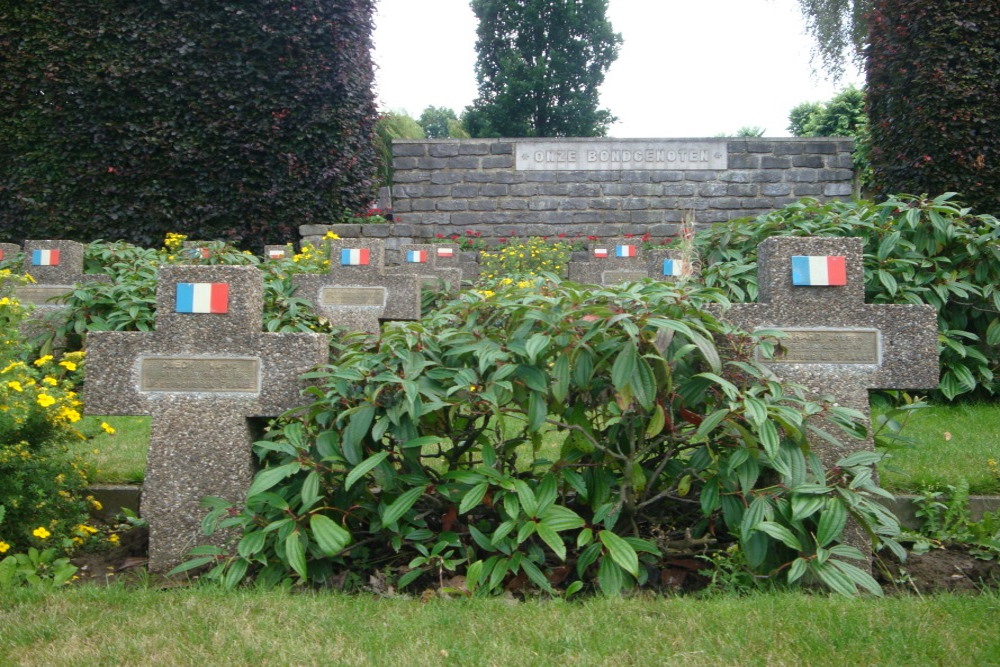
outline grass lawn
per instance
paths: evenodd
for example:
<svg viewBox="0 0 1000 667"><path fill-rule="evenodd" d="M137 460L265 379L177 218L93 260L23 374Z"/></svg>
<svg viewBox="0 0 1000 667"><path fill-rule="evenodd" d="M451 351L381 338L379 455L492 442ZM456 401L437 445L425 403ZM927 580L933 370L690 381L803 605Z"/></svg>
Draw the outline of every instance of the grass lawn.
<svg viewBox="0 0 1000 667"><path fill-rule="evenodd" d="M207 664L574 665L730 665L873 664L896 665L955 664L984 665L1000 663L1000 596L990 592L982 595L851 599L788 593L700 600L689 598L515 602L498 599L421 602L327 593L299 594L247 591L225 592L209 587L161 591L87 586L47 593L19 589L0 609L0 664L48 665L57 664Z"/></svg>
<svg viewBox="0 0 1000 667"><path fill-rule="evenodd" d="M927 488L943 490L946 485L955 485L962 477L968 481L972 493L993 494L1000 493L1000 477L988 467L988 459L1000 461L1000 403L981 403L938 406L915 410L901 434L913 440L916 444L893 449L893 458L880 465L880 479L883 486L892 492L917 492ZM873 419L879 411L873 409Z"/></svg>
<svg viewBox="0 0 1000 667"><path fill-rule="evenodd" d="M983 403L933 407L914 411L902 434L914 440L917 444L893 449L893 459L883 463L880 469L881 481L886 488L894 492L918 492L926 488L942 489L947 485L954 485L963 477L969 481L971 493L1000 493L1000 480L987 464L988 459L1000 460L1000 404ZM83 427L85 432L98 434L94 439L76 446L77 451L96 468L95 480L99 483L135 483L143 480L150 423L149 417L88 417ZM112 436L104 433L99 426L105 420L117 430ZM880 412L873 408L873 418Z"/></svg>

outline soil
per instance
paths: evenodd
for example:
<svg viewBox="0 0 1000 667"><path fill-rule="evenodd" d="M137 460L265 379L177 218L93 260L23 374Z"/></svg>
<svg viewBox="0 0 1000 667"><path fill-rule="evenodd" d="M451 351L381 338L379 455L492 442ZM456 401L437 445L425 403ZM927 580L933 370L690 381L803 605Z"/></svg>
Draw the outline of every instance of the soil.
<svg viewBox="0 0 1000 667"><path fill-rule="evenodd" d="M905 563L889 562L882 568L876 568L875 576L887 594L931 594L941 592L977 593L986 590L1000 590L1000 562L979 559L966 551L954 548L935 548L923 554L910 553ZM155 587L168 588L187 585L190 580L184 575L173 579L148 573L146 569L148 540L148 531L141 526L119 533L120 545L106 551L84 553L72 559L78 569L76 582L104 585L117 581L151 584ZM708 565L703 561L671 561L663 571L660 584L664 589L689 590L700 588L695 581L683 581L685 570L689 579L702 578L694 572ZM673 581L679 575L683 580Z"/></svg>

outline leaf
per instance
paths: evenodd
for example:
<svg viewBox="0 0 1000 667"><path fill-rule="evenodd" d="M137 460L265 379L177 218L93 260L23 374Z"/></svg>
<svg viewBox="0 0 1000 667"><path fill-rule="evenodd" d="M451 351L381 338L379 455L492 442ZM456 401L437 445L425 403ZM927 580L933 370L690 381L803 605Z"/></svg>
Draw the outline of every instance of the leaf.
<svg viewBox="0 0 1000 667"><path fill-rule="evenodd" d="M619 596L624 582L623 570L610 558L606 557L601 560L598 573L598 584L602 592L605 596L612 597Z"/></svg>
<svg viewBox="0 0 1000 667"><path fill-rule="evenodd" d="M850 563L838 560L832 560L828 562L840 571L856 584L878 597L882 597L883 593L882 588L870 574Z"/></svg>
<svg viewBox="0 0 1000 667"><path fill-rule="evenodd" d="M562 539L557 532L547 525L539 522L536 526L537 535L551 548L560 561L564 561L566 557L566 548Z"/></svg>
<svg viewBox="0 0 1000 667"><path fill-rule="evenodd" d="M354 483L388 457L390 453L389 451L382 451L366 459L351 470L346 477L344 484L345 490L349 490Z"/></svg>
<svg viewBox="0 0 1000 667"><path fill-rule="evenodd" d="M237 552L240 556L249 557L257 553L263 548L267 535L262 531L257 530L247 533L242 537L237 546Z"/></svg>
<svg viewBox="0 0 1000 667"><path fill-rule="evenodd" d="M474 486L466 492L461 501L458 510L459 515L463 515L475 507L481 502L489 487L489 483L484 481Z"/></svg>
<svg viewBox="0 0 1000 667"><path fill-rule="evenodd" d="M401 575L397 581L397 586L401 589L406 587L421 575L427 568L415 568Z"/></svg>
<svg viewBox="0 0 1000 667"><path fill-rule="evenodd" d="M794 494L791 499L792 515L792 521L802 521L811 516L815 513L823 508L826 502L826 498L817 495L803 494Z"/></svg>
<svg viewBox="0 0 1000 667"><path fill-rule="evenodd" d="M325 515L313 514L310 517L310 527L317 544L322 552L329 556L334 556L345 548L352 541L350 532Z"/></svg>
<svg viewBox="0 0 1000 667"><path fill-rule="evenodd" d="M425 492L427 486L419 486L405 492L395 499L384 511L382 518L382 522L383 526L389 525L395 522L407 512Z"/></svg>
<svg viewBox="0 0 1000 667"><path fill-rule="evenodd" d="M248 498L271 488L283 480L301 470L301 463L294 462L273 468L266 468L257 473L253 482L247 492Z"/></svg>
<svg viewBox="0 0 1000 667"><path fill-rule="evenodd" d="M762 521L755 526L754 529L765 533L771 537L780 541L790 548L800 552L802 547L798 539L787 527L772 521Z"/></svg>
<svg viewBox="0 0 1000 667"><path fill-rule="evenodd" d="M526 558L521 561L521 569L527 574L528 578L543 590L551 594L556 594L547 579L538 567Z"/></svg>
<svg viewBox="0 0 1000 667"><path fill-rule="evenodd" d="M538 504L536 497L525 481L517 479L514 483L518 498L522 509L528 517L535 518L537 514Z"/></svg>
<svg viewBox="0 0 1000 667"><path fill-rule="evenodd" d="M645 432L646 438L650 439L660 434L665 426L665 412L663 406L657 403L654 408L653 413L647 425Z"/></svg>
<svg viewBox="0 0 1000 667"><path fill-rule="evenodd" d="M598 537L607 549L611 557L621 568L630 573L635 577L639 576L638 556L630 544L614 533L608 530L603 530L599 532Z"/></svg>
<svg viewBox="0 0 1000 667"><path fill-rule="evenodd" d="M350 416L347 427L343 430L341 446L345 457L350 464L357 465L361 460L362 450L360 444L364 438L370 431L375 413L375 406L366 403L360 407Z"/></svg>
<svg viewBox="0 0 1000 667"><path fill-rule="evenodd" d="M470 593L474 593L482 576L484 562L481 560L477 560L468 566L465 577L466 577L466 588Z"/></svg>
<svg viewBox="0 0 1000 667"><path fill-rule="evenodd" d="M776 426L772 420L768 419L761 424L758 430L759 440L772 462L779 457L779 450L780 444L779 437Z"/></svg>
<svg viewBox="0 0 1000 667"><path fill-rule="evenodd" d="M627 341L623 345L612 366L611 373L612 384L617 391L622 392L631 385L632 379L636 371L637 359L637 352L633 341Z"/></svg>
<svg viewBox="0 0 1000 667"><path fill-rule="evenodd" d="M571 509L557 505L553 505L546 510L541 516L540 521L554 531L559 532L583 527L587 524L584 519Z"/></svg>
<svg viewBox="0 0 1000 667"><path fill-rule="evenodd" d="M297 528L285 539L285 557L290 567L303 579L307 579L307 570L304 547L302 543L301 534Z"/></svg>
<svg viewBox="0 0 1000 667"><path fill-rule="evenodd" d="M243 579L247 571L249 563L245 558L238 558L230 565L223 582L224 588L231 590Z"/></svg>
<svg viewBox="0 0 1000 667"><path fill-rule="evenodd" d="M551 340L550 336L540 333L535 333L525 342L525 349L530 363L535 364L538 356L549 344Z"/></svg>
<svg viewBox="0 0 1000 667"><path fill-rule="evenodd" d="M821 514L817 527L816 540L818 546L825 547L833 541L839 538L846 524L847 516L847 511L842 501L838 498L830 498L827 503L827 507Z"/></svg>

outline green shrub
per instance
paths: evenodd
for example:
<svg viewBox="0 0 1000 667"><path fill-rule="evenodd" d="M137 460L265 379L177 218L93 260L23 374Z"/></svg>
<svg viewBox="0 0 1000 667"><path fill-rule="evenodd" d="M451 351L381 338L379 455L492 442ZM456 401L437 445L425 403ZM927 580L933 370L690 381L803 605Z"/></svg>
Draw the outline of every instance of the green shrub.
<svg viewBox="0 0 1000 667"><path fill-rule="evenodd" d="M506 280L528 279L548 273L563 277L572 252L572 247L569 242L559 241L552 242L542 237L531 237L526 239L510 238L502 246L492 251L481 251L480 256L480 276L488 283Z"/></svg>
<svg viewBox="0 0 1000 667"><path fill-rule="evenodd" d="M51 544L73 545L76 537L80 544L89 535L79 527L86 521L88 507L82 491L87 481L86 471L81 461L70 454L67 439L80 437L72 426L80 419L81 404L75 391L81 373L82 353L68 355L57 361L48 355L32 360L29 347L20 341L19 327L27 312L15 299L3 296L0 300L0 481L0 553ZM8 274L0 276L0 293L4 292L2 284L17 278Z"/></svg>
<svg viewBox="0 0 1000 667"><path fill-rule="evenodd" d="M114 239L149 246L171 230L202 238L221 238L258 251L263 244L288 242L300 224L332 222L345 210L362 210L372 199L377 159L372 139L376 120L371 53L373 0L317 0L190 3L167 0L151 3L109 3L102 0L81 0L62 6L39 2L0 2L4 66L0 72L0 139L6 158L0 166L0 226L25 238Z"/></svg>
<svg viewBox="0 0 1000 667"><path fill-rule="evenodd" d="M417 322L387 326L374 349L364 338L340 340L337 362L315 374L310 404L255 446L266 465L256 476L243 509L212 498L206 526L238 527L244 535L232 552L201 546L182 570L215 563L209 574L231 586L251 576L263 584L298 581L321 585L341 576L354 583L384 576L399 589L422 583L441 586L452 573L463 574L467 590L491 593L523 585L570 595L586 586L612 595L644 583L677 548L711 552L737 540L753 573L779 581L815 580L848 595L857 587L879 590L867 574L834 556L860 557L856 549L838 543L848 512L893 547L894 519L874 503L869 464L878 456L865 452L839 461L838 473L827 474L805 443L804 415L821 413L846 429L835 438L859 433L848 409L805 401L797 389L766 380L760 367L748 359L722 360L712 338L732 335L704 307L721 299L716 291L652 281L621 288L585 288L568 283L469 291Z"/></svg>
<svg viewBox="0 0 1000 667"><path fill-rule="evenodd" d="M706 285L722 288L735 301L756 301L756 246L765 239L774 235L859 237L864 239L865 284L866 300L871 303L926 303L934 306L938 313L941 370L940 395L949 400L959 395L994 395L1000 392L1000 287L1000 222L990 215L971 215L969 210L951 201L953 192L931 199L898 194L879 204L867 201L821 203L807 199L753 219L745 218L713 226L708 232L697 234L695 242L704 266L703 279Z"/></svg>

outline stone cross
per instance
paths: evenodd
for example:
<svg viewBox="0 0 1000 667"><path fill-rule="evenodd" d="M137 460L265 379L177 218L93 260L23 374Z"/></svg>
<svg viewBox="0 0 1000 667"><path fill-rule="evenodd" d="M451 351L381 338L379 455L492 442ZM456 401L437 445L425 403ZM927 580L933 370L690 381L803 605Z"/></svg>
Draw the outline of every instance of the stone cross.
<svg viewBox="0 0 1000 667"><path fill-rule="evenodd" d="M697 266L692 264L690 257L685 257L685 253L678 249L656 249L646 252L647 274L651 279L672 282L687 278L697 277L700 273Z"/></svg>
<svg viewBox="0 0 1000 667"><path fill-rule="evenodd" d="M417 277L413 275L386 273L384 266L385 247L381 239L364 238L323 241L330 247L330 271L326 274L298 274L293 277L297 295L312 302L317 312L337 326L344 326L351 330L375 333L380 331L379 320L416 320L420 318L421 296Z"/></svg>
<svg viewBox="0 0 1000 667"><path fill-rule="evenodd" d="M268 261L275 261L285 259L291 259L295 253L292 244L279 245L264 245L264 259Z"/></svg>
<svg viewBox="0 0 1000 667"><path fill-rule="evenodd" d="M205 510L198 505L205 496L219 496L237 504L243 501L254 472L250 417L271 417L302 404L300 375L327 361L327 338L317 333L263 333L263 273L255 266L203 266L175 265L161 267L157 292L157 315L155 332L93 332L86 335L87 381L84 395L86 412L98 415L149 415L153 417L146 476L140 510L150 527L149 570L162 573L184 561L187 550L207 540L199 529ZM211 541L224 544L231 536L215 535Z"/></svg>
<svg viewBox="0 0 1000 667"><path fill-rule="evenodd" d="M442 284L453 290L461 287L462 275L458 254L450 248L444 248L438 244L402 244L399 249L401 261L399 266L386 268L387 273L414 275L418 276L421 284L430 287L437 287ZM438 253L443 250L446 254L440 260Z"/></svg>
<svg viewBox="0 0 1000 667"><path fill-rule="evenodd" d="M17 254L21 252L21 247L15 244L5 243L0 243L0 262L8 262L18 255Z"/></svg>
<svg viewBox="0 0 1000 667"><path fill-rule="evenodd" d="M773 360L761 359L782 380L802 384L814 395L830 395L841 405L856 409L869 418L869 389L911 389L936 387L939 379L936 313L931 305L905 305L865 304L864 297L863 241L858 238L771 237L758 246L759 304L734 304L725 316L744 330L775 329L787 334L778 340ZM816 437L814 450L827 468L850 451L875 448L871 436L864 444L844 437L840 448Z"/></svg>
<svg viewBox="0 0 1000 667"><path fill-rule="evenodd" d="M609 285L640 280L648 277L647 261L639 238L618 237L588 243L589 260L585 262L573 261L568 264L568 280L588 284Z"/></svg>

